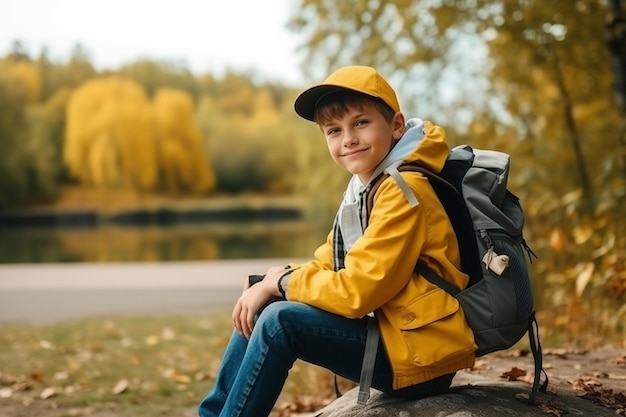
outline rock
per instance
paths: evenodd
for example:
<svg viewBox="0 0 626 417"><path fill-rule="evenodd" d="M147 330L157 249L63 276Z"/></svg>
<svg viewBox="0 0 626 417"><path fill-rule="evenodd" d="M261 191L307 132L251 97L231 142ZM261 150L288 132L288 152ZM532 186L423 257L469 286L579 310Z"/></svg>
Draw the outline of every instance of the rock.
<svg viewBox="0 0 626 417"><path fill-rule="evenodd" d="M515 395L529 391L525 387L505 386L498 384L478 386L467 385L454 387L449 393L416 401L405 401L384 395L379 392L373 392L370 400L366 406L360 406L356 404L358 388L353 389L314 415L322 417L385 417L394 416L403 417L422 416L445 417L500 417L504 416L519 417L544 416L552 411L552 415L559 415L563 414L600 417L601 416L615 416L615 411L600 407L590 402L572 395L568 398L555 399L550 396L542 395L538 400L538 405L531 405L517 399Z"/></svg>
<svg viewBox="0 0 626 417"><path fill-rule="evenodd" d="M549 414L559 416L563 414L599 417L604 416L616 416L615 410L601 407L581 398L576 397L574 393L567 396L557 396L542 394L538 400L538 405L530 405L516 398L516 394L523 394L528 392L528 388L519 386L505 386L500 384L477 386L467 385L453 387L450 392L442 395L414 401L406 401L385 395L377 391L372 391L372 397L366 406L360 406L355 403L358 393L358 387L350 391L319 412L313 415L321 417L386 417L393 416L404 417L421 416L444 417L500 417L504 416L523 417L545 416Z"/></svg>
<svg viewBox="0 0 626 417"><path fill-rule="evenodd" d="M531 364L530 359L490 356L482 362L480 370L458 372L448 393L420 400L410 401L395 398L375 390L371 390L371 398L366 406L361 406L356 403L358 387L349 391L318 412L309 415L319 417L415 417L530 417L551 415L584 416L600 417L607 416L624 415L624 403L619 404L620 395L623 395L625 370L623 366L615 366L614 358L618 358L619 350L611 350L564 357L554 357L549 365L544 354L544 365L548 365L550 382L547 393L539 393L536 404L530 404L517 397L527 397L532 387L527 382L510 381L500 375L514 367L529 368ZM589 385L588 398L583 398L580 391L575 390L575 381L590 381L594 374L596 379ZM618 399L618 405L611 408L606 405L614 399ZM606 377L608 368L612 369L613 378ZM601 399L607 399L606 403L602 404Z"/></svg>

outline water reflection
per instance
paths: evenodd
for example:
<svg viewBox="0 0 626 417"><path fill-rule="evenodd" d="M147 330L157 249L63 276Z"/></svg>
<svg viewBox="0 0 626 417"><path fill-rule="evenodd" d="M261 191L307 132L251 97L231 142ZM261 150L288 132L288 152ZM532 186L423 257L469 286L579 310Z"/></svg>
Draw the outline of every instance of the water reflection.
<svg viewBox="0 0 626 417"><path fill-rule="evenodd" d="M274 221L272 222L202 223L166 227L160 226L132 227L108 225L93 228L51 229L15 229L3 230L0 234L0 263L81 262L128 262L183 261L287 257L310 257L313 251L323 240L328 230L304 221Z"/></svg>

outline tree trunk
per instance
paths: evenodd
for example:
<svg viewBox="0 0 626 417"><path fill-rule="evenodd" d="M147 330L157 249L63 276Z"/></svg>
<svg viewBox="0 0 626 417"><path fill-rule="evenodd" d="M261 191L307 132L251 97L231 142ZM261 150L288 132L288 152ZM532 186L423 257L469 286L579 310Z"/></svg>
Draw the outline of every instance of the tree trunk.
<svg viewBox="0 0 626 417"><path fill-rule="evenodd" d="M614 77L614 94L616 103L622 117L622 127L619 133L619 149L618 155L623 175L626 176L626 9L626 3L622 0L607 0L606 5L606 41L610 56Z"/></svg>
<svg viewBox="0 0 626 417"><path fill-rule="evenodd" d="M552 63L556 82L564 105L564 116L571 143L577 163L582 188L585 207L590 215L593 215L595 206L593 194L580 141L580 137L575 122L573 112L573 107L569 93L566 86L560 61L550 38L545 42L545 46L548 52L548 57Z"/></svg>

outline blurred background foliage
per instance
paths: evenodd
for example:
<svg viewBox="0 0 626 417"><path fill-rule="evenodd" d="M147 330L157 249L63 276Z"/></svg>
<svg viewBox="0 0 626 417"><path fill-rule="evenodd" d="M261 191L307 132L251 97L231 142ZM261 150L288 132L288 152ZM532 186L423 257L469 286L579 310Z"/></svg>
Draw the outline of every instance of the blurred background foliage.
<svg viewBox="0 0 626 417"><path fill-rule="evenodd" d="M298 0L288 27L301 41L302 71L313 83L340 66L353 64L374 65L396 85L405 114L431 120L445 127L452 144L468 143L478 148L495 148L512 154L513 169L509 187L521 198L527 213L526 237L539 257L533 268L541 311L556 318L549 331L576 336L589 329L606 329L624 334L626 287L626 5L623 0L364 0L339 2L332 0ZM199 199L244 193L313 196L314 203L339 201L347 176L332 164L316 127L299 119L291 108L298 90L275 83L260 82L251 74L231 71L221 76L195 74L177 64L139 60L115 71L99 72L90 63L88 53L78 45L66 62L51 62L45 50L33 57L23 52L17 40L13 51L0 61L0 207L11 209L61 201L67 187L134 190L169 196L194 196Z"/></svg>
<svg viewBox="0 0 626 417"><path fill-rule="evenodd" d="M300 7L290 23L292 29L305 37L303 48L307 65L303 67L308 75L319 79L330 68L356 63L375 66L393 81L407 110L445 126L453 143L465 142L477 147L500 149L512 154L513 172L510 188L522 198L528 218L525 233L540 257L533 268L537 276L535 286L544 314L551 316L549 332L576 336L592 329L606 328L624 333L626 278L626 182L626 1L620 0L474 0L371 1L337 2L330 0L300 0Z"/></svg>

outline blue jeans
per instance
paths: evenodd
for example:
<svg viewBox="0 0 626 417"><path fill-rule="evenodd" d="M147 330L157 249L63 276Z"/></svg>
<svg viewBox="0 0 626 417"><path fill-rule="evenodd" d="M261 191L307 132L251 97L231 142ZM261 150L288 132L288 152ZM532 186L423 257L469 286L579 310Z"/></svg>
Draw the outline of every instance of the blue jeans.
<svg viewBox="0 0 626 417"><path fill-rule="evenodd" d="M283 387L289 371L297 358L328 369L336 374L353 381L359 380L366 338L368 317L360 319L350 319L320 310L305 304L287 301L278 301L268 305L259 316L249 340L234 331L225 352L213 389L199 404L199 417L260 417L269 415ZM379 344L372 386L383 392L410 398L419 398L437 394L449 389L454 373L420 384L394 391L392 387L392 371L383 346Z"/></svg>

